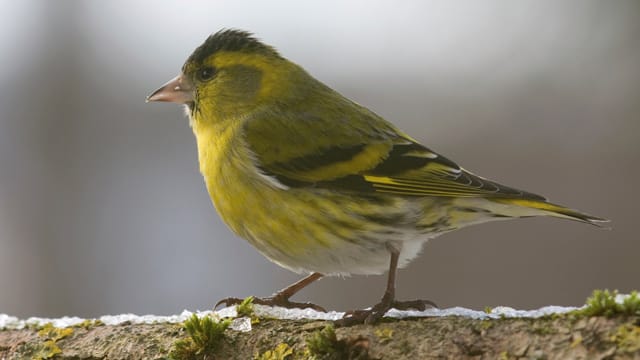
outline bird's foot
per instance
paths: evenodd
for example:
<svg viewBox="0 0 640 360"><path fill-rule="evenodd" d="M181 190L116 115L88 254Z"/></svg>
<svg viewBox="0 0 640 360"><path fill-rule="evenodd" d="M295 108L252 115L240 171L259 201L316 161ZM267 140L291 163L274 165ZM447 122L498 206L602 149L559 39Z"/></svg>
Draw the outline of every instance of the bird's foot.
<svg viewBox="0 0 640 360"><path fill-rule="evenodd" d="M279 292L269 297L262 298L254 297L252 301L255 304L263 305L268 306L275 306L287 308L289 309L294 308L305 309L310 308L317 311L322 312L327 312L324 308L318 305L308 302L303 303L301 302L294 302L290 301L288 297L282 296ZM214 307L214 311L218 306L223 305L226 307L242 303L245 299L230 297L218 301Z"/></svg>
<svg viewBox="0 0 640 360"><path fill-rule="evenodd" d="M345 313L342 319L335 321L335 326L350 326L358 324L372 324L378 321L389 310L393 308L400 310L414 310L423 311L429 306L437 309L437 305L433 302L429 300L422 300L400 301L395 300L393 296L385 295L380 302L369 309L363 310L355 310Z"/></svg>

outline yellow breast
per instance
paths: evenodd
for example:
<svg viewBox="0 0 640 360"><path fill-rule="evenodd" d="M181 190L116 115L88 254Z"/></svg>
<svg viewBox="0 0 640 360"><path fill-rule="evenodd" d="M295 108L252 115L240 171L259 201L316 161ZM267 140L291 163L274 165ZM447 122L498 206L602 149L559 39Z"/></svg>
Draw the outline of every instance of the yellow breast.
<svg viewBox="0 0 640 360"><path fill-rule="evenodd" d="M385 245L389 231L385 226L366 221L366 215L385 213L397 208L396 204L378 205L352 199L347 195L326 191L322 189L289 188L260 173L250 150L244 142L241 126L199 126L194 123L194 132L197 138L200 166L209 193L218 213L231 230L248 241L269 259L282 266L296 272L309 271L346 274L353 273L371 274L384 271L388 265L388 254Z"/></svg>
<svg viewBox="0 0 640 360"><path fill-rule="evenodd" d="M196 122L193 126L197 141L200 170L204 178L210 196L218 212L224 221L235 233L242 234L242 228L240 220L246 217L244 205L249 201L249 186L250 170L247 163L249 159L247 149L239 143L238 133L240 130L238 126L215 126Z"/></svg>

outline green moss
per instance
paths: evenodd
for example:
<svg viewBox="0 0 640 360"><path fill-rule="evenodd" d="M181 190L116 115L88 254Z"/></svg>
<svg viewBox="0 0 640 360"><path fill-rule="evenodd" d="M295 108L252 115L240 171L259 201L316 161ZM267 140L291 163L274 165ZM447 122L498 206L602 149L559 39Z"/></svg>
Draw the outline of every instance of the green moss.
<svg viewBox="0 0 640 360"><path fill-rule="evenodd" d="M280 343L272 350L268 350L259 356L257 355L253 358L256 360L286 360L290 359L293 355L293 349L288 344L284 343Z"/></svg>
<svg viewBox="0 0 640 360"><path fill-rule="evenodd" d="M44 341L44 342L36 344L24 344L17 348L16 351L17 355L21 356L20 359L28 359L41 360L52 359L59 354L63 352L54 341L48 340Z"/></svg>
<svg viewBox="0 0 640 360"><path fill-rule="evenodd" d="M306 339L307 349L307 354L309 359L318 360L358 359L363 360L370 359L368 354L369 346L369 340L361 336L344 339L338 339L334 328L331 324L319 331L316 331Z"/></svg>
<svg viewBox="0 0 640 360"><path fill-rule="evenodd" d="M635 315L640 316L640 297L637 291L633 291L630 295L625 298L622 303L616 302L617 290L612 291L606 290L594 290L593 294L587 299L585 308L576 311L576 314L590 316L603 316L610 317L618 315Z"/></svg>
<svg viewBox="0 0 640 360"><path fill-rule="evenodd" d="M640 351L640 326L635 326L630 324L626 324L618 327L615 334L612 336L612 340L617 344L618 351L625 353L635 353Z"/></svg>
<svg viewBox="0 0 640 360"><path fill-rule="evenodd" d="M254 297L252 296L248 296L250 297L245 298L241 303L237 305L236 309L238 317L253 317L254 313L253 304Z"/></svg>
<svg viewBox="0 0 640 360"><path fill-rule="evenodd" d="M169 356L172 359L181 360L205 358L216 351L224 337L224 332L230 324L230 320L215 321L212 317L206 316L199 318L195 313L192 317L186 320L183 325L189 337L175 342Z"/></svg>
<svg viewBox="0 0 640 360"><path fill-rule="evenodd" d="M335 360L348 358L348 353L344 341L339 341L337 338L334 327L332 325L328 325L321 330L314 332L311 336L306 339L307 348L311 359L326 360Z"/></svg>
<svg viewBox="0 0 640 360"><path fill-rule="evenodd" d="M628 315L633 315L640 316L640 297L637 291L632 291L623 301L622 306L623 312Z"/></svg>
<svg viewBox="0 0 640 360"><path fill-rule="evenodd" d="M59 328L55 327L50 323L46 323L38 332L39 336L51 341L55 342L73 334L74 330L71 328Z"/></svg>
<svg viewBox="0 0 640 360"><path fill-rule="evenodd" d="M374 331L374 333L381 343L386 343L391 341L393 337L393 333L394 333L393 329L387 328L379 328Z"/></svg>
<svg viewBox="0 0 640 360"><path fill-rule="evenodd" d="M54 357L58 354L62 353L62 350L53 341L49 340L48 340L43 343L42 347L40 347L38 352L35 354L34 359L38 360L45 359L49 359Z"/></svg>
<svg viewBox="0 0 640 360"><path fill-rule="evenodd" d="M238 317L249 317L251 320L251 324L254 325L260 323L260 318L255 314L253 304L254 296L250 296L245 298L241 303L237 305L236 309Z"/></svg>
<svg viewBox="0 0 640 360"><path fill-rule="evenodd" d="M310 354L320 359L342 359L346 355L345 350L341 343L337 339L334 327L331 324L319 331L316 331L306 339L307 348Z"/></svg>
<svg viewBox="0 0 640 360"><path fill-rule="evenodd" d="M487 319L485 319L481 321L479 326L481 331L483 330L485 331L491 328L495 325L495 322L491 320Z"/></svg>
<svg viewBox="0 0 640 360"><path fill-rule="evenodd" d="M26 358L39 360L52 359L62 352L62 351L56 342L60 340L72 335L74 331L72 328L56 328L50 322L42 326L38 332L39 337L44 341L23 347L19 352Z"/></svg>
<svg viewBox="0 0 640 360"><path fill-rule="evenodd" d="M71 327L78 328L83 328L88 330L88 329L99 326L103 326L104 324L101 320L97 319L86 319L80 323L74 325Z"/></svg>

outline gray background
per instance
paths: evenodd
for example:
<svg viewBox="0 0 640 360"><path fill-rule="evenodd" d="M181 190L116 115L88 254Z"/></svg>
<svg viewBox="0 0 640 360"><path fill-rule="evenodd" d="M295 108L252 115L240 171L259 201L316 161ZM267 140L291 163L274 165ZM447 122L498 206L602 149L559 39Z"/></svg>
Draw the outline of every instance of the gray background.
<svg viewBox="0 0 640 360"><path fill-rule="evenodd" d="M616 288L624 292L639 288L637 223L640 108L640 1L482 1L380 2L364 1L270 2L96 1L2 1L0 12L0 312L21 316L94 316L122 312L170 314L186 309L207 309L223 296L267 295L298 277L270 263L243 241L230 233L214 212L198 170L195 142L181 108L168 104L144 104L144 97L178 72L184 60L207 35L225 26L250 30L335 89L394 122L416 138L480 175L545 195L555 201L613 220L611 232L567 221L544 218L485 224L449 234L430 242L420 257L400 273L398 294L403 298L429 298L444 307L459 305L476 308L499 305L533 309L547 304L580 305L593 288ZM385 278L381 276L324 279L296 297L341 310L373 304L382 294Z"/></svg>

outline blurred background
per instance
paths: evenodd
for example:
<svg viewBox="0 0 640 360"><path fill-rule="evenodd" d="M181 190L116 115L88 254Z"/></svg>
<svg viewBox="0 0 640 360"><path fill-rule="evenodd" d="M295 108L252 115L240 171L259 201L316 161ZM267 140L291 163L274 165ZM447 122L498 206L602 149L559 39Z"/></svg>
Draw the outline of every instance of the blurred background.
<svg viewBox="0 0 640 360"><path fill-rule="evenodd" d="M0 312L23 317L71 315L89 317L119 313L175 314L185 309L207 309L225 296L268 295L299 277L269 262L244 241L231 234L214 211L198 169L195 142L182 108L171 104L144 104L145 96L178 73L184 60L209 34L227 26L249 30L333 88L382 115L430 147L482 176L548 196L551 200L613 220L611 232L568 221L544 218L493 223L464 229L430 241L419 258L399 273L399 298L430 298L442 307L463 306L477 309L500 305L526 309L549 305L580 305L595 287L627 291L640 288L637 179L640 174L640 2L636 1L403 1L192 1L67 1L1 0L0 5L0 255ZM383 294L385 276L323 279L296 296L340 311L372 304Z"/></svg>

